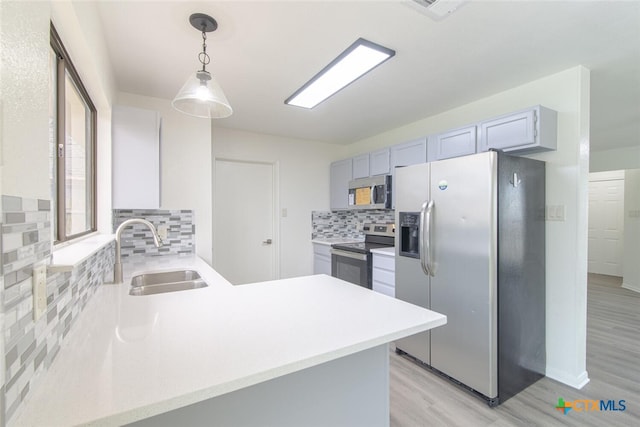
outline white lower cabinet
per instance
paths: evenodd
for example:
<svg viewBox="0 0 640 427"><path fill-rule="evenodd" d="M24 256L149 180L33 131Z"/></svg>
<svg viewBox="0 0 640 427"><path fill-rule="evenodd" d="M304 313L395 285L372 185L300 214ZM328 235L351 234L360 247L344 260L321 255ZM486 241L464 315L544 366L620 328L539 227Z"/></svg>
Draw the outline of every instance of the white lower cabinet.
<svg viewBox="0 0 640 427"><path fill-rule="evenodd" d="M374 291L387 295L391 297L395 297L395 256L394 252L391 251L387 252L373 252L372 277L372 287Z"/></svg>
<svg viewBox="0 0 640 427"><path fill-rule="evenodd" d="M313 243L314 256L313 259L313 274L324 274L331 275L331 253L330 255L331 246L326 244L317 243Z"/></svg>

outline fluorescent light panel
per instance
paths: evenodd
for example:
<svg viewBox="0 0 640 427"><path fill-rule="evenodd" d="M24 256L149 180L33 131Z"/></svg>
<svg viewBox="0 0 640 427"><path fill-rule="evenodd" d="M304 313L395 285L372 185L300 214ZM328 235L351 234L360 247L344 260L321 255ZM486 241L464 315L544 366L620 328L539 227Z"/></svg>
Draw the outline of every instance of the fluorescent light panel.
<svg viewBox="0 0 640 427"><path fill-rule="evenodd" d="M395 55L395 51L361 38L360 38L292 95L285 100L285 104L293 105L310 109L317 105L388 59Z"/></svg>

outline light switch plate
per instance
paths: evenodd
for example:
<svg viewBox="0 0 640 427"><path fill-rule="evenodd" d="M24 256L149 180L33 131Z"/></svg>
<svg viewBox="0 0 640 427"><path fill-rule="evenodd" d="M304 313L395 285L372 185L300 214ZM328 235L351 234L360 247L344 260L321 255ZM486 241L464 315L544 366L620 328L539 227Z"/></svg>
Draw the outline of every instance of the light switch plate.
<svg viewBox="0 0 640 427"><path fill-rule="evenodd" d="M46 263L33 268L33 316L35 322L46 312L47 306L46 283Z"/></svg>
<svg viewBox="0 0 640 427"><path fill-rule="evenodd" d="M546 205L546 214L545 219L548 221L560 221L562 222L566 220L565 205Z"/></svg>

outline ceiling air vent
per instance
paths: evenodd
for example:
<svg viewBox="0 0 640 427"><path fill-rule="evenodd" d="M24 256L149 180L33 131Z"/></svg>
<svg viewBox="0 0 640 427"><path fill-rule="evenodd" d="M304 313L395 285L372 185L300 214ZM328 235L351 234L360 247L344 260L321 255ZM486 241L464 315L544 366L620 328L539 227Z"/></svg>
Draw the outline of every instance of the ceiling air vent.
<svg viewBox="0 0 640 427"><path fill-rule="evenodd" d="M413 0L404 4L412 6L415 9L429 16L435 20L440 20L448 16L464 4L470 0Z"/></svg>

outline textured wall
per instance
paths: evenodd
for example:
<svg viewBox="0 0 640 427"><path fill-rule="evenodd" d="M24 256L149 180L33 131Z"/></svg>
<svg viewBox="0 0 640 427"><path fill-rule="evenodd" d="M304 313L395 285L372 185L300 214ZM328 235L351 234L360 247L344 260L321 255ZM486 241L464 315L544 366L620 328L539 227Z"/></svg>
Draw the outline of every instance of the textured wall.
<svg viewBox="0 0 640 427"><path fill-rule="evenodd" d="M48 369L59 350L61 343L79 314L104 278L111 276L114 259L114 248L112 243L84 261L70 272L47 274L47 312L36 321L33 320L33 267L48 263L51 247L50 201L30 199L4 195L2 199L2 270L4 285L2 304L4 315L3 337L5 350L2 356L6 367L6 381L4 393L6 419L10 419L26 396L41 373Z"/></svg>
<svg viewBox="0 0 640 427"><path fill-rule="evenodd" d="M0 28L0 82L2 97L2 104L0 109L2 116L2 154L3 160L2 178L3 194L29 195L34 198L50 198L49 177L48 135L49 101L49 25L50 19L49 2L17 1L7 2L3 1Z"/></svg>
<svg viewBox="0 0 640 427"><path fill-rule="evenodd" d="M167 237L160 248L155 247L152 234L148 227L140 224L133 224L122 231L121 240L121 254L123 259L132 256L152 256L172 254L185 255L195 254L195 234L194 213L190 210L131 209L114 209L113 214L113 228L114 232L123 221L133 218L141 218L150 221L156 228L167 227Z"/></svg>
<svg viewBox="0 0 640 427"><path fill-rule="evenodd" d="M348 237L346 238L364 238L362 231L362 224L367 223L379 223L383 224L390 223L394 223L395 219L393 210L346 210L342 211L312 211L312 239L319 238Z"/></svg>

